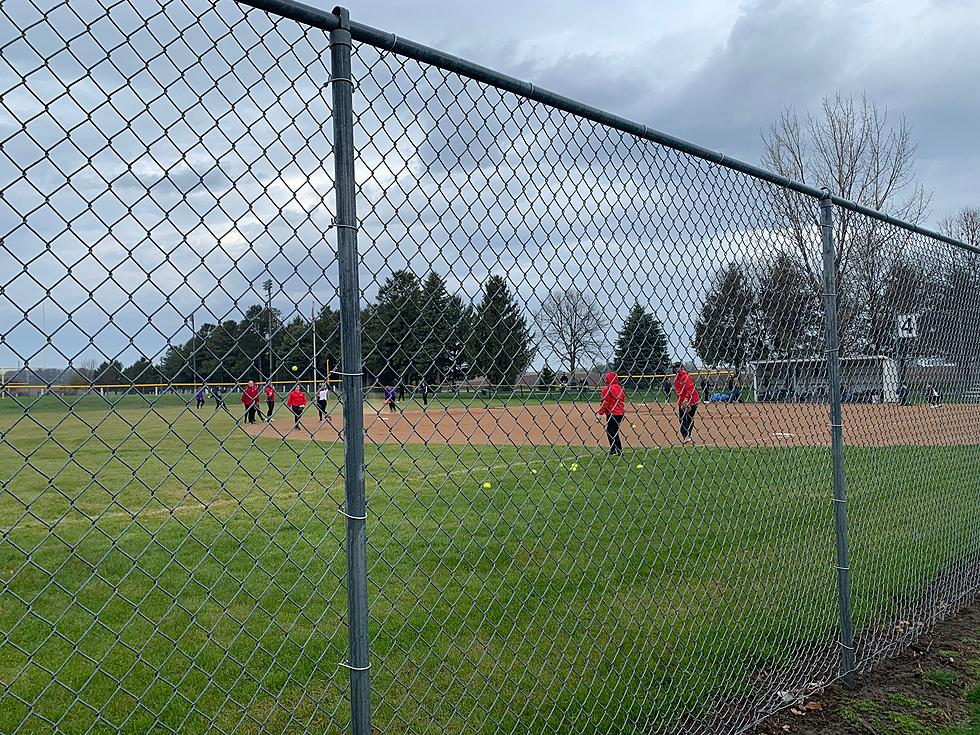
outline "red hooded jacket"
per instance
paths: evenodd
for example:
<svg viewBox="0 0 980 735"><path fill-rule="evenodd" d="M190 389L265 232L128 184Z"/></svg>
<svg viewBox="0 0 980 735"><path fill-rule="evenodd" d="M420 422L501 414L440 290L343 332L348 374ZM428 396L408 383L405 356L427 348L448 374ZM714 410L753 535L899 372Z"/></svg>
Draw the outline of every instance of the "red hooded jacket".
<svg viewBox="0 0 980 735"><path fill-rule="evenodd" d="M618 378L615 372L610 371L606 374L605 378L607 385L602 389L601 396L601 405L598 412L599 415L623 416L625 412L625 405L626 397L624 389L618 382Z"/></svg>
<svg viewBox="0 0 980 735"><path fill-rule="evenodd" d="M269 401L275 401L276 397L276 392L274 388L270 385L265 388L266 400Z"/></svg>
<svg viewBox="0 0 980 735"><path fill-rule="evenodd" d="M286 403L287 407L302 407L306 405L307 401L306 395L302 390L294 389L288 394Z"/></svg>
<svg viewBox="0 0 980 735"><path fill-rule="evenodd" d="M251 406L257 403L259 392L258 386L246 386L243 391L242 399L242 403L247 407Z"/></svg>
<svg viewBox="0 0 980 735"><path fill-rule="evenodd" d="M679 404L684 405L692 405L699 402L699 395L697 391L693 380L687 371L682 368L677 373L674 385Z"/></svg>

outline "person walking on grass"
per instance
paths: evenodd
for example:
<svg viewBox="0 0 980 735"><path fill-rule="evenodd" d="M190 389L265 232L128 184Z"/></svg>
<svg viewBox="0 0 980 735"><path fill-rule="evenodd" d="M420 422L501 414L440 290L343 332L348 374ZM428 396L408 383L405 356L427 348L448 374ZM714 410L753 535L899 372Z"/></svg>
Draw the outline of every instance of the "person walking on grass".
<svg viewBox="0 0 980 735"><path fill-rule="evenodd" d="M300 430L301 426L300 424L302 415L307 403L307 397L301 385L298 382L287 397L286 406L291 410L294 415L294 430Z"/></svg>
<svg viewBox="0 0 980 735"><path fill-rule="evenodd" d="M680 433L682 444L693 442L691 435L694 423L695 415L700 399L693 380L684 367L683 362L677 361L672 366L676 373L674 387L677 398L677 406L680 425Z"/></svg>
<svg viewBox="0 0 980 735"><path fill-rule="evenodd" d="M265 392L267 407L267 421L271 422L276 400L276 390L270 382L265 388Z"/></svg>
<svg viewBox="0 0 980 735"><path fill-rule="evenodd" d="M202 385L201 389L198 389L195 395L196 403L196 407L199 411L205 404L205 391L206 387Z"/></svg>
<svg viewBox="0 0 980 735"><path fill-rule="evenodd" d="M327 415L327 402L329 394L328 384L323 383L317 393L316 403L319 419L322 422Z"/></svg>
<svg viewBox="0 0 980 735"><path fill-rule="evenodd" d="M417 391L421 394L423 404L423 408L427 407L428 403L429 395L429 387L425 379L423 377L421 381L417 387Z"/></svg>
<svg viewBox="0 0 980 735"><path fill-rule="evenodd" d="M260 419L264 419L258 407L258 400L259 390L254 380L250 380L243 391L241 400L245 408L245 415L249 424L256 424L256 413Z"/></svg>
<svg viewBox="0 0 980 735"><path fill-rule="evenodd" d="M620 430L625 412L626 395L624 390L618 381L618 376L614 371L606 372L605 379L606 384L601 390L601 403L597 414L597 418L606 417L606 432L610 447L609 452L610 456L619 456L623 454L623 449L620 437Z"/></svg>

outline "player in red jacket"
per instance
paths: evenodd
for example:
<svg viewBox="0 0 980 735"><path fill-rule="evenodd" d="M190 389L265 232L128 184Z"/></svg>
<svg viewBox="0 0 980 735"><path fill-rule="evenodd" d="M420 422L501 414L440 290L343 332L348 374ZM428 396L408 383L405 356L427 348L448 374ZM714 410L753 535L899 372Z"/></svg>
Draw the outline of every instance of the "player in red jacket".
<svg viewBox="0 0 980 735"><path fill-rule="evenodd" d="M684 367L682 362L678 361L672 366L676 373L674 385L677 398L677 405L680 422L680 431L682 443L688 443L692 441L691 434L693 427L695 415L700 398L693 380Z"/></svg>
<svg viewBox="0 0 980 735"><path fill-rule="evenodd" d="M261 420L264 418L261 413L258 406L258 400L259 390L254 380L250 380L248 384L243 391L241 400L245 408L247 420L249 424L255 424L255 419L257 413Z"/></svg>
<svg viewBox="0 0 980 735"><path fill-rule="evenodd" d="M624 390L618 381L618 375L610 370L605 376L606 385L601 391L601 404L597 413L598 417L607 416L606 431L610 447L609 456L623 455L623 450L619 435L621 425L625 412L626 395Z"/></svg>
<svg viewBox="0 0 980 735"><path fill-rule="evenodd" d="M265 389L265 394L267 406L267 417L268 421L271 421L275 406L276 398L276 390L270 382Z"/></svg>
<svg viewBox="0 0 980 735"><path fill-rule="evenodd" d="M307 403L307 397L300 384L297 383L292 391L288 394L286 402L287 407L293 412L295 417L294 430L298 430L301 428L300 424L300 420Z"/></svg>

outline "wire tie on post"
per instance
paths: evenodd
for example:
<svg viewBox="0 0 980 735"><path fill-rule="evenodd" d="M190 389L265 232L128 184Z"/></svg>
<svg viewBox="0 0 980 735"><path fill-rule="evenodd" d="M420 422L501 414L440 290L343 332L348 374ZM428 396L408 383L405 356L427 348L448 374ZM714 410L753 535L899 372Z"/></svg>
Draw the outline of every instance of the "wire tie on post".
<svg viewBox="0 0 980 735"><path fill-rule="evenodd" d="M843 643L842 641L838 640L838 645L842 648L852 651L856 649L852 646L849 646Z"/></svg>
<svg viewBox="0 0 980 735"><path fill-rule="evenodd" d="M330 374L345 376L350 376L355 377L362 376L365 374L362 372L345 372L336 370L332 370Z"/></svg>
<svg viewBox="0 0 980 735"><path fill-rule="evenodd" d="M846 503L846 499L842 498L832 498L832 502L837 503Z"/></svg>
<svg viewBox="0 0 980 735"><path fill-rule="evenodd" d="M366 671L371 668L370 663L364 667L356 667L352 666L343 660L342 662L339 662L339 666L346 668L352 671Z"/></svg>
<svg viewBox="0 0 980 735"><path fill-rule="evenodd" d="M354 516L346 513L343 508L338 507L338 513L351 520L359 520L366 521L368 516Z"/></svg>

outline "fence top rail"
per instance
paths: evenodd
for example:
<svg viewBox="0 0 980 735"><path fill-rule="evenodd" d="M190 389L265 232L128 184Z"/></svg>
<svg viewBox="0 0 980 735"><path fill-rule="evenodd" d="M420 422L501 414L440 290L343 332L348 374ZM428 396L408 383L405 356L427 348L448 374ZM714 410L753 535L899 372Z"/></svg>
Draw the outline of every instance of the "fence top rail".
<svg viewBox="0 0 980 735"><path fill-rule="evenodd" d="M828 190L796 181L760 167L659 131L627 119L439 50L352 20L348 26L354 40L446 70L567 112L606 126L777 185L817 199L829 199L839 207L980 255L980 248L955 239L933 230L910 223L835 195ZM329 32L340 27L339 15L293 0L235 0L240 3Z"/></svg>

